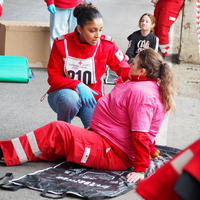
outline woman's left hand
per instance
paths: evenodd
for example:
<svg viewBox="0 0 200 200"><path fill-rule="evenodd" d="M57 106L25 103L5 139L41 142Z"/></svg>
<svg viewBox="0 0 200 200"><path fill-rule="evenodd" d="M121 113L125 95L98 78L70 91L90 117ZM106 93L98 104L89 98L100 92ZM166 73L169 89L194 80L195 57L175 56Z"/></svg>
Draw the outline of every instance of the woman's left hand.
<svg viewBox="0 0 200 200"><path fill-rule="evenodd" d="M144 178L144 173L132 172L128 174L126 178L127 178L127 182L132 182L133 183L139 180L145 179Z"/></svg>

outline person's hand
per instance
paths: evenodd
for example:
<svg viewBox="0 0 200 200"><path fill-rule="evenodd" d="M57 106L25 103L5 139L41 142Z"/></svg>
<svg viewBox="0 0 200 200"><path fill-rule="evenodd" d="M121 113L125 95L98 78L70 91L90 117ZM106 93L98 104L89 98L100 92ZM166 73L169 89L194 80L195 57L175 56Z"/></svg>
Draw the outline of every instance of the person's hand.
<svg viewBox="0 0 200 200"><path fill-rule="evenodd" d="M157 159L159 156L160 151L157 149L156 152L155 151L152 155L151 153L151 158L155 160L157 160Z"/></svg>
<svg viewBox="0 0 200 200"><path fill-rule="evenodd" d="M122 77L119 76L117 79L114 79L117 84L119 84L123 83Z"/></svg>
<svg viewBox="0 0 200 200"><path fill-rule="evenodd" d="M54 4L50 4L48 7L49 12L54 13L52 14L56 13L56 9Z"/></svg>
<svg viewBox="0 0 200 200"><path fill-rule="evenodd" d="M93 95L93 94L97 95L97 93L95 92L82 82L78 84L76 88L77 88L79 92L83 102L88 108L94 108L96 104L96 101Z"/></svg>
<svg viewBox="0 0 200 200"><path fill-rule="evenodd" d="M144 173L132 172L128 174L126 178L127 178L127 182L132 182L133 183L139 180L145 179L144 178Z"/></svg>

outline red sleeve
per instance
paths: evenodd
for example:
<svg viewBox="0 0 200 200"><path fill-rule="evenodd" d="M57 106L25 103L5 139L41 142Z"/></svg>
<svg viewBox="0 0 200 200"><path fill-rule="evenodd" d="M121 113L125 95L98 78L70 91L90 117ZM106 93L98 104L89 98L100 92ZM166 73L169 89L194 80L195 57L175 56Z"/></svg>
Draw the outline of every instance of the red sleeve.
<svg viewBox="0 0 200 200"><path fill-rule="evenodd" d="M149 146L150 150L150 155L156 152L157 150L155 147L155 139L152 145L151 143Z"/></svg>
<svg viewBox="0 0 200 200"><path fill-rule="evenodd" d="M135 158L134 163L134 170L135 172L138 171L146 172L146 167L147 169L150 165L150 156L149 141L150 141L148 132L144 132L132 131L132 132L133 150Z"/></svg>
<svg viewBox="0 0 200 200"><path fill-rule="evenodd" d="M114 41L113 42L113 46L110 50L109 57L108 55L107 63L106 63L112 71L113 70L118 76L122 77L122 80L125 81L128 79L128 75L131 67L130 66L127 62L125 56L121 51L116 45Z"/></svg>
<svg viewBox="0 0 200 200"><path fill-rule="evenodd" d="M54 4L54 0L44 0L46 3L48 7L50 4Z"/></svg>
<svg viewBox="0 0 200 200"><path fill-rule="evenodd" d="M81 81L76 80L72 79L66 77L64 71L64 61L63 61L61 53L58 50L57 43L62 41L64 46L64 40L58 41L58 39L56 38L53 45L50 56L47 68L48 74L48 82L51 87L55 90L59 89L68 88L75 90L76 87ZM64 50L64 47L63 48Z"/></svg>

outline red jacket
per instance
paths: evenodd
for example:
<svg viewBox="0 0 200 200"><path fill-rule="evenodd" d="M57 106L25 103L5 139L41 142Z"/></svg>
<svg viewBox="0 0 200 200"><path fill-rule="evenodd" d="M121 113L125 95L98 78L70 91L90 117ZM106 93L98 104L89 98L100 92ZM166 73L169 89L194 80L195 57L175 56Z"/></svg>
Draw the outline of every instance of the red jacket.
<svg viewBox="0 0 200 200"><path fill-rule="evenodd" d="M81 0L44 0L47 4L48 7L50 4L54 4L56 8L63 8L67 9L69 8L73 8L77 5L81 3L83 3L83 1Z"/></svg>
<svg viewBox="0 0 200 200"><path fill-rule="evenodd" d="M75 28L75 32L70 33L66 34L63 39L56 38L53 45L48 65L47 69L48 71L48 82L51 87L50 88L47 93L51 92L58 89L69 88L75 90L80 81L72 79L66 77L64 71L64 60L66 57L65 47L64 42L64 38L67 40L67 44L68 52L69 56L82 59L86 59L92 57L96 49L96 45L81 44L77 36L77 32ZM88 86L96 92L98 93L98 95L94 95L96 100L105 95L104 84L103 76L106 70L106 65L108 65L111 70L115 71L118 76L121 76L124 81L128 78L129 70L130 72L130 67L127 62L124 55L121 52L121 57L118 56L117 52L120 54L121 51L119 49L115 44L112 38L107 37L103 34L100 39L101 41L97 50L95 57L94 58L95 66L96 84L89 84Z"/></svg>

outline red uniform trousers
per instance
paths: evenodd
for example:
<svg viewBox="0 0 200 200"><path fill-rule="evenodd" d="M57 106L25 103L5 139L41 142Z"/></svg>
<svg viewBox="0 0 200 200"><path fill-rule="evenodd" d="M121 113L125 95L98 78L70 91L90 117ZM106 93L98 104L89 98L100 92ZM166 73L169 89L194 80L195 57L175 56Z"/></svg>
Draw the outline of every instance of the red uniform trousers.
<svg viewBox="0 0 200 200"><path fill-rule="evenodd" d="M159 0L157 4L156 5L154 12L154 15L156 19L156 25L154 28L154 33L159 39L159 46L164 56L168 55L167 54L167 50L169 49L169 32L172 25L176 20L178 17L180 11L184 3L184 0Z"/></svg>
<svg viewBox="0 0 200 200"><path fill-rule="evenodd" d="M93 131L74 126L65 122L61 121L56 121L48 124L34 131L12 140L4 141L0 141L0 146L2 149L6 165L9 166L22 164L22 162L43 160L48 161L61 161L66 160L70 162L74 162L81 165L90 167L95 169L110 170L124 170L128 168L128 167L120 158L116 156L111 147L106 141L103 137Z"/></svg>
<svg viewBox="0 0 200 200"><path fill-rule="evenodd" d="M198 140L175 156L174 158L159 169L152 175L150 177L146 179L141 181L138 185L136 189L136 192L142 196L145 200L177 200L181 199L178 194L174 193L174 188L176 181L182 173L184 169L186 171L190 174L199 182L200 182L200 175L199 171L200 163L200 139Z"/></svg>

